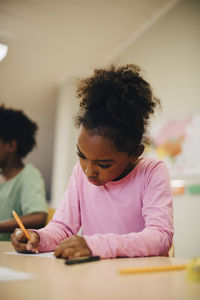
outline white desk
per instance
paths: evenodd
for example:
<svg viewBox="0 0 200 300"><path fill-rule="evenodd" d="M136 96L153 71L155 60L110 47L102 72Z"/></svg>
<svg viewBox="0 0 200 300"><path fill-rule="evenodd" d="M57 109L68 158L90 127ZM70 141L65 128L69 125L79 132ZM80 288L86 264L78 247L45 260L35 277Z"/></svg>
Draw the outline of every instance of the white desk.
<svg viewBox="0 0 200 300"><path fill-rule="evenodd" d="M63 299L70 300L124 300L128 299L133 300L141 300L145 299L152 300L200 300L200 283L188 282L185 275L185 270L152 273L124 275L120 275L117 271L121 268L151 266L156 266L166 264L181 264L187 261L183 259L160 257L138 258L110 259L70 266L65 265L62 259L39 257L14 255L4 254L6 251L14 251L10 242L0 242L0 267L6 267L33 274L35 278L31 280L4 282L0 282L0 300L59 300Z"/></svg>

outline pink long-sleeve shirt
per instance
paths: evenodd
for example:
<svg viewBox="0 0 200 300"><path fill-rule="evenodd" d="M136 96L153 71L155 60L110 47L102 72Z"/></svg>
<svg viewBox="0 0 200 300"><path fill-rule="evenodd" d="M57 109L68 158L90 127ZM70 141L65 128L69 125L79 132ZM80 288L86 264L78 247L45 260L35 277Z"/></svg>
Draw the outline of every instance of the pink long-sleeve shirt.
<svg viewBox="0 0 200 300"><path fill-rule="evenodd" d="M37 231L40 236L39 252L52 251L63 240L72 235L76 235L81 227L82 235L85 239L93 255L98 255L104 258L111 258L121 256L134 257L167 255L172 243L173 231L173 222L172 199L168 170L163 162L146 158L142 158L135 168L127 175L119 181L111 181L102 186L96 186L90 183L83 172L79 163L75 165L68 187L57 210L56 211L52 220L46 227Z"/></svg>

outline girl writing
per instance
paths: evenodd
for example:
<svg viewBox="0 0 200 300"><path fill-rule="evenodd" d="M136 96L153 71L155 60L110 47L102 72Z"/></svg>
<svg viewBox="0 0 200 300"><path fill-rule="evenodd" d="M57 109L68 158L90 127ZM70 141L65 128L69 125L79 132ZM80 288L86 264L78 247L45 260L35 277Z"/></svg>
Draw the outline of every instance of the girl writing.
<svg viewBox="0 0 200 300"><path fill-rule="evenodd" d="M18 251L32 251L39 246L39 252L54 251L56 257L69 258L97 255L103 258L167 255L172 243L173 232L172 203L169 174L163 162L141 157L144 150L143 143L149 120L159 102L153 95L150 85L141 77L139 68L133 64L122 67L96 70L92 76L81 81L77 91L80 102L81 111L76 120L77 124L80 129L77 145L77 154L80 160L75 166L67 189L53 219L45 228L35 231L28 230L32 238L28 242L22 232L17 229L12 236L13 247ZM83 236L77 235L81 227Z"/></svg>

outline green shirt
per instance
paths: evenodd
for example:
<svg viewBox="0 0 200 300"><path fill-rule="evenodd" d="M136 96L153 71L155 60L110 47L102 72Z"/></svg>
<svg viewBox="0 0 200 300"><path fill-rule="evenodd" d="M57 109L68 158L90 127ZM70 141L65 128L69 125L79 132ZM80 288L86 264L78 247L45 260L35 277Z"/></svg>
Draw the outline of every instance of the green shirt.
<svg viewBox="0 0 200 300"><path fill-rule="evenodd" d="M26 164L24 168L13 178L9 180L4 183L0 184L0 222L13 218L12 211L14 209L19 216L28 214L36 212L47 212L47 205L45 195L45 191L44 182L42 177L38 169L31 164ZM10 233L0 233L0 241L10 240Z"/></svg>

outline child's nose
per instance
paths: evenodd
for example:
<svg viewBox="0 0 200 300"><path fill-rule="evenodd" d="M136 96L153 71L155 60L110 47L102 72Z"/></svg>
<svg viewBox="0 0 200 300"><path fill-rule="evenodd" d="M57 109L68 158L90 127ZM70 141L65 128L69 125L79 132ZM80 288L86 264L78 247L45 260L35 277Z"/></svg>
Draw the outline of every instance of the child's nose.
<svg viewBox="0 0 200 300"><path fill-rule="evenodd" d="M92 177L96 176L98 172L97 171L95 167L96 166L94 166L91 164L87 164L85 169L85 173L87 177Z"/></svg>

